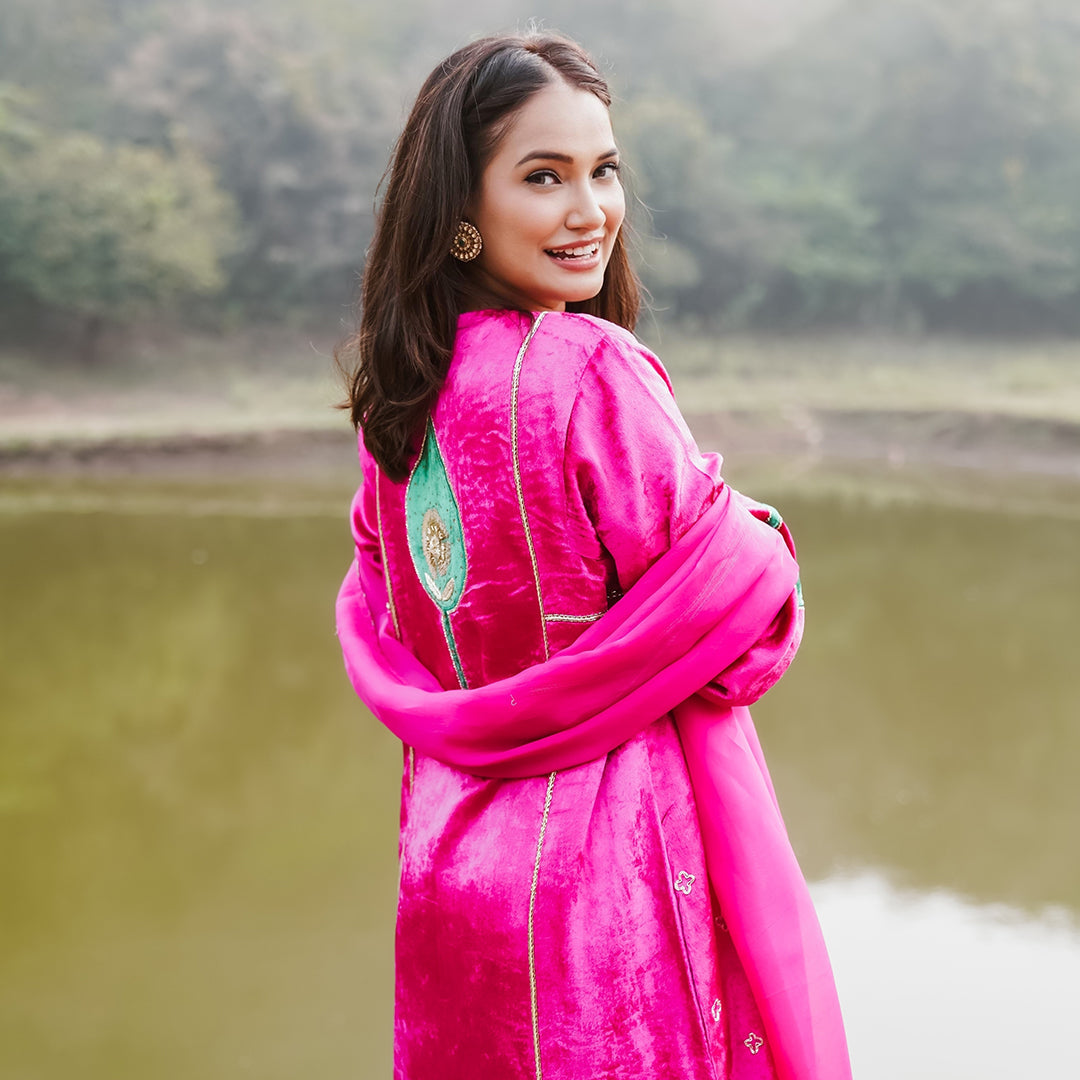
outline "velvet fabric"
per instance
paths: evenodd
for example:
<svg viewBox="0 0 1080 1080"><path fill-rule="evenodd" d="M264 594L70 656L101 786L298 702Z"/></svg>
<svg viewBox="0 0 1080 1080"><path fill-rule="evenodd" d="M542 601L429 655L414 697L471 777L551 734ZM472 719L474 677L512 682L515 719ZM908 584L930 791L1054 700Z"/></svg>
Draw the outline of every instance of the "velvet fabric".
<svg viewBox="0 0 1080 1080"><path fill-rule="evenodd" d="M778 679L789 664L801 637L802 615L795 594L798 567L783 534L753 515L731 489L727 487L678 543L652 565L613 608L547 662L473 689L446 689L392 633L380 567L358 563L343 584L337 607L337 627L349 678L372 713L406 744L440 761L478 776L520 777L541 775L602 757L709 684L708 700L729 705L753 702Z"/></svg>
<svg viewBox="0 0 1080 1080"><path fill-rule="evenodd" d="M791 539L770 509L751 504L722 483L718 458L696 452L658 362L623 331L582 316L547 316L527 327L508 313L474 313L462 319L453 363L430 430L461 521L435 515L425 548L406 524L409 484L389 485L360 448L365 478L353 507L357 559L338 596L338 630L352 683L376 716L408 745L402 804L402 874L397 933L396 1077L430 1076L842 1078L850 1075L835 992L823 944L746 708L787 668L802 633L802 612ZM468 554L463 579L432 579L418 552L449 576L454 561L437 557L458 542Z"/></svg>

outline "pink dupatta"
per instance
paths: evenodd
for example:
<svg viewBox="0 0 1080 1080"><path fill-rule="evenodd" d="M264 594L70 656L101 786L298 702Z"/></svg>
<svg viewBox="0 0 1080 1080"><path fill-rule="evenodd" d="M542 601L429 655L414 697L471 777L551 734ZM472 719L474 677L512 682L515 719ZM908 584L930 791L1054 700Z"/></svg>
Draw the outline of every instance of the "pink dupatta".
<svg viewBox="0 0 1080 1080"><path fill-rule="evenodd" d="M547 662L500 681L470 689L444 689L393 634L382 567L366 560L354 563L337 598L337 626L349 678L369 709L403 742L458 769L481 776L510 778L545 774L602 757L666 713L674 712L693 784L710 879L759 1006L781 1080L845 1080L851 1076L846 1043L831 967L806 885L791 848L746 704L758 698L787 668L801 637L802 613L794 592L799 572L786 529L768 527L769 508L758 508L725 486L694 526L647 570L611 610Z"/></svg>

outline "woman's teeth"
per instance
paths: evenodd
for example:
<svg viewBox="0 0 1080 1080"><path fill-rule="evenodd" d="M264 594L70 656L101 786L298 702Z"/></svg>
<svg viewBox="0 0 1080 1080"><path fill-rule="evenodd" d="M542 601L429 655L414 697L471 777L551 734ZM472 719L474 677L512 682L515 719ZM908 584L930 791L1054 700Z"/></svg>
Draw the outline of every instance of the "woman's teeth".
<svg viewBox="0 0 1080 1080"><path fill-rule="evenodd" d="M553 250L548 250L548 254L556 258L564 259L588 257L596 254L599 248L599 243L569 249Z"/></svg>

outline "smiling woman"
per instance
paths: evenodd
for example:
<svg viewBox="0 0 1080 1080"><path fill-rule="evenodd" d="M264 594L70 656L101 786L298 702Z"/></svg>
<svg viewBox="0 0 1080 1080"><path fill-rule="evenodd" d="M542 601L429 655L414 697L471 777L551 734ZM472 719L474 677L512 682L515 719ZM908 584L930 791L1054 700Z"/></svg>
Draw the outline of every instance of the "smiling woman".
<svg viewBox="0 0 1080 1080"><path fill-rule="evenodd" d="M478 263L483 286L507 305L533 310L565 311L567 302L586 301L601 292L605 271L625 216L625 201L618 174L619 162L607 107L599 98L560 79L542 88L527 101L482 173L476 197L469 202L468 214L484 240Z"/></svg>
<svg viewBox="0 0 1080 1080"><path fill-rule="evenodd" d="M611 93L590 58L574 43L554 34L482 39L459 50L436 67L424 84L397 144L363 277L360 327L335 354L348 380L352 421L364 433L364 444L390 480L401 481L416 451L416 438L445 379L462 311L485 309L566 310L595 315L632 330L638 315L641 289L628 260L621 229L625 205L618 177L618 156L608 114Z"/></svg>
<svg viewBox="0 0 1080 1080"><path fill-rule="evenodd" d="M347 670L360 696L404 744L396 944L395 1076L400 1080L625 1077L685 1080L844 1080L850 1073L831 973L804 882L791 852L746 707L781 677L800 642L804 615L791 539L778 514L727 489L717 455L700 453L679 412L663 366L632 335L640 294L621 239L625 208L607 86L581 47L553 34L481 39L451 55L426 80L397 146L364 275L360 330L344 347L363 477L351 511L357 556L338 597L337 619Z"/></svg>

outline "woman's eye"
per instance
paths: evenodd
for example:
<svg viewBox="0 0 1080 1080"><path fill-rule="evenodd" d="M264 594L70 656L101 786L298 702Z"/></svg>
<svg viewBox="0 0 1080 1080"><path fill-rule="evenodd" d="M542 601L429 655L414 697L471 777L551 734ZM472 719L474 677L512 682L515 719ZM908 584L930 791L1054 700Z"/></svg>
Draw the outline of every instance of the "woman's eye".
<svg viewBox="0 0 1080 1080"><path fill-rule="evenodd" d="M551 170L539 170L530 174L526 178L526 182L542 186L549 186L559 182L558 175Z"/></svg>
<svg viewBox="0 0 1080 1080"><path fill-rule="evenodd" d="M552 186L563 182L561 177L554 170L542 169L529 174L525 179L527 183L539 186ZM621 165L617 162L605 162L594 170L593 177L597 179L613 179L619 171Z"/></svg>

